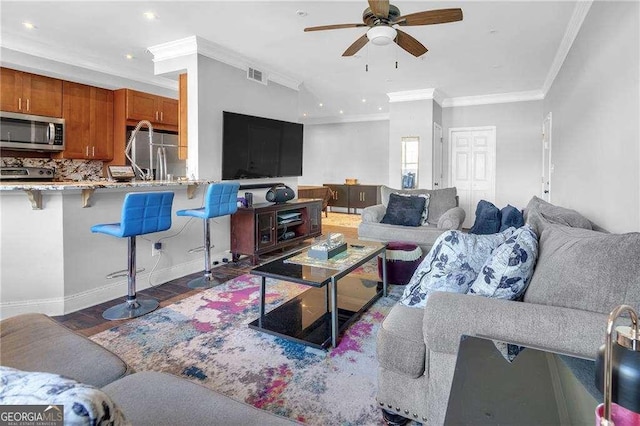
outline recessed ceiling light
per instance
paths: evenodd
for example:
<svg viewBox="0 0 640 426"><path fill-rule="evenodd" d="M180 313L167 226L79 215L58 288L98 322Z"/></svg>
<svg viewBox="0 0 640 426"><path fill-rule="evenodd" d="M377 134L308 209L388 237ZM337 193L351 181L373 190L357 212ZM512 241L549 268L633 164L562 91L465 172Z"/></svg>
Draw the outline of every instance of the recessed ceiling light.
<svg viewBox="0 0 640 426"><path fill-rule="evenodd" d="M303 10L297 10L296 13L299 17L303 17L307 16L307 12Z"/></svg>
<svg viewBox="0 0 640 426"><path fill-rule="evenodd" d="M145 12L143 15L149 20L153 20L157 19L157 15L153 12Z"/></svg>
<svg viewBox="0 0 640 426"><path fill-rule="evenodd" d="M131 54L127 54L125 55L126 59L131 60L135 57Z"/></svg>
<svg viewBox="0 0 640 426"><path fill-rule="evenodd" d="M25 21L25 22L22 23L24 27L31 30L37 28L33 23Z"/></svg>
<svg viewBox="0 0 640 426"><path fill-rule="evenodd" d="M362 102L365 103L366 103L366 99L364 98L362 98Z"/></svg>
<svg viewBox="0 0 640 426"><path fill-rule="evenodd" d="M339 113L342 114L345 112L342 110L340 110Z"/></svg>
<svg viewBox="0 0 640 426"><path fill-rule="evenodd" d="M319 107L323 107L323 103L319 103L319 105L318 103Z"/></svg>
<svg viewBox="0 0 640 426"><path fill-rule="evenodd" d="M378 107L378 109L380 112L383 108L382 107Z"/></svg>
<svg viewBox="0 0 640 426"><path fill-rule="evenodd" d="M307 117L307 113L303 113L303 116L306 117Z"/></svg>

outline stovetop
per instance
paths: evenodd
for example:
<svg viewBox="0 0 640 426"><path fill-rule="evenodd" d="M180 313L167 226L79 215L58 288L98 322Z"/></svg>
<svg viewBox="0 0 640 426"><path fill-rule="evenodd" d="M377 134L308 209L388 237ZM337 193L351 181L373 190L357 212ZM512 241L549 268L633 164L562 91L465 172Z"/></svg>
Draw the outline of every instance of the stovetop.
<svg viewBox="0 0 640 426"><path fill-rule="evenodd" d="M54 180L55 169L51 168L27 167L0 167L0 180L34 180L46 182Z"/></svg>

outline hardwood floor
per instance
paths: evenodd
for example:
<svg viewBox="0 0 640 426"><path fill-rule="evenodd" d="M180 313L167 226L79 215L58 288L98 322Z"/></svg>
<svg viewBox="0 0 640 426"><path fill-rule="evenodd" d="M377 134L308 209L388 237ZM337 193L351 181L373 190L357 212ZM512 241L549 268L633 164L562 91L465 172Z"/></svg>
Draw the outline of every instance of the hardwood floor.
<svg viewBox="0 0 640 426"><path fill-rule="evenodd" d="M130 320L109 321L102 318L102 313L107 309L122 302L124 297L122 297L71 313L66 315L54 317L60 323L86 336L90 336L110 328L116 325ZM137 292L139 298L152 297L160 302L160 308L203 291L203 289L191 289L186 285L190 280L199 276L203 273L198 272L166 283ZM222 282L230 280L236 277L250 272L253 266L249 259L242 259L237 262L229 262L213 268L212 272L215 278ZM357 228L351 228L335 226L327 226L323 224L323 234L334 232L342 233L347 238L357 238ZM278 252L260 259L261 263L277 256L281 256L284 252ZM301 245L290 248L290 250L300 249Z"/></svg>

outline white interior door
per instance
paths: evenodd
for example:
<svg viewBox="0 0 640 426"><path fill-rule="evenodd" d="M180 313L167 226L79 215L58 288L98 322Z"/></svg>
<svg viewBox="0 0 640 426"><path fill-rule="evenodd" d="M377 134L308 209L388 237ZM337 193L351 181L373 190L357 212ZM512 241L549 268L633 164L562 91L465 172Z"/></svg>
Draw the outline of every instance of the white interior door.
<svg viewBox="0 0 640 426"><path fill-rule="evenodd" d="M551 156L552 140L551 136L552 122L552 115L550 111L543 122L542 131L543 132L542 139L542 179L541 198L548 202L551 202L551 179L552 169Z"/></svg>
<svg viewBox="0 0 640 426"><path fill-rule="evenodd" d="M435 189L443 188L443 147L442 128L439 124L434 122L433 125L433 167L432 188Z"/></svg>
<svg viewBox="0 0 640 426"><path fill-rule="evenodd" d="M477 128L453 128L449 130L450 154L451 186L456 187L459 198L459 205L465 210L466 216L463 227L470 228L475 220L475 210L478 203L482 199L495 203L496 128L493 126Z"/></svg>

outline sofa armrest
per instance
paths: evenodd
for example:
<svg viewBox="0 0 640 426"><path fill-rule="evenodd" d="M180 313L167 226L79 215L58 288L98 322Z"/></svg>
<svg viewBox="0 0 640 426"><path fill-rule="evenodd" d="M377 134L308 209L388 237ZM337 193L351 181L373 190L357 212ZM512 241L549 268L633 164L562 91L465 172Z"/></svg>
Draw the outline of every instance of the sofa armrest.
<svg viewBox="0 0 640 426"><path fill-rule="evenodd" d="M386 212L386 207L382 204L370 206L363 209L361 216L362 222L367 222L380 223Z"/></svg>
<svg viewBox="0 0 640 426"><path fill-rule="evenodd" d="M465 211L460 207L455 207L446 211L439 219L437 224L437 228L442 229L452 229L450 230L460 229L465 219Z"/></svg>
<svg viewBox="0 0 640 426"><path fill-rule="evenodd" d="M457 354L460 337L464 335L474 335L483 336L506 342L512 342L591 359L595 359L598 349L604 342L607 320L607 315L569 308L487 298L473 295L437 292L430 295L426 305L423 326L423 332L426 345L430 350L452 354Z"/></svg>

